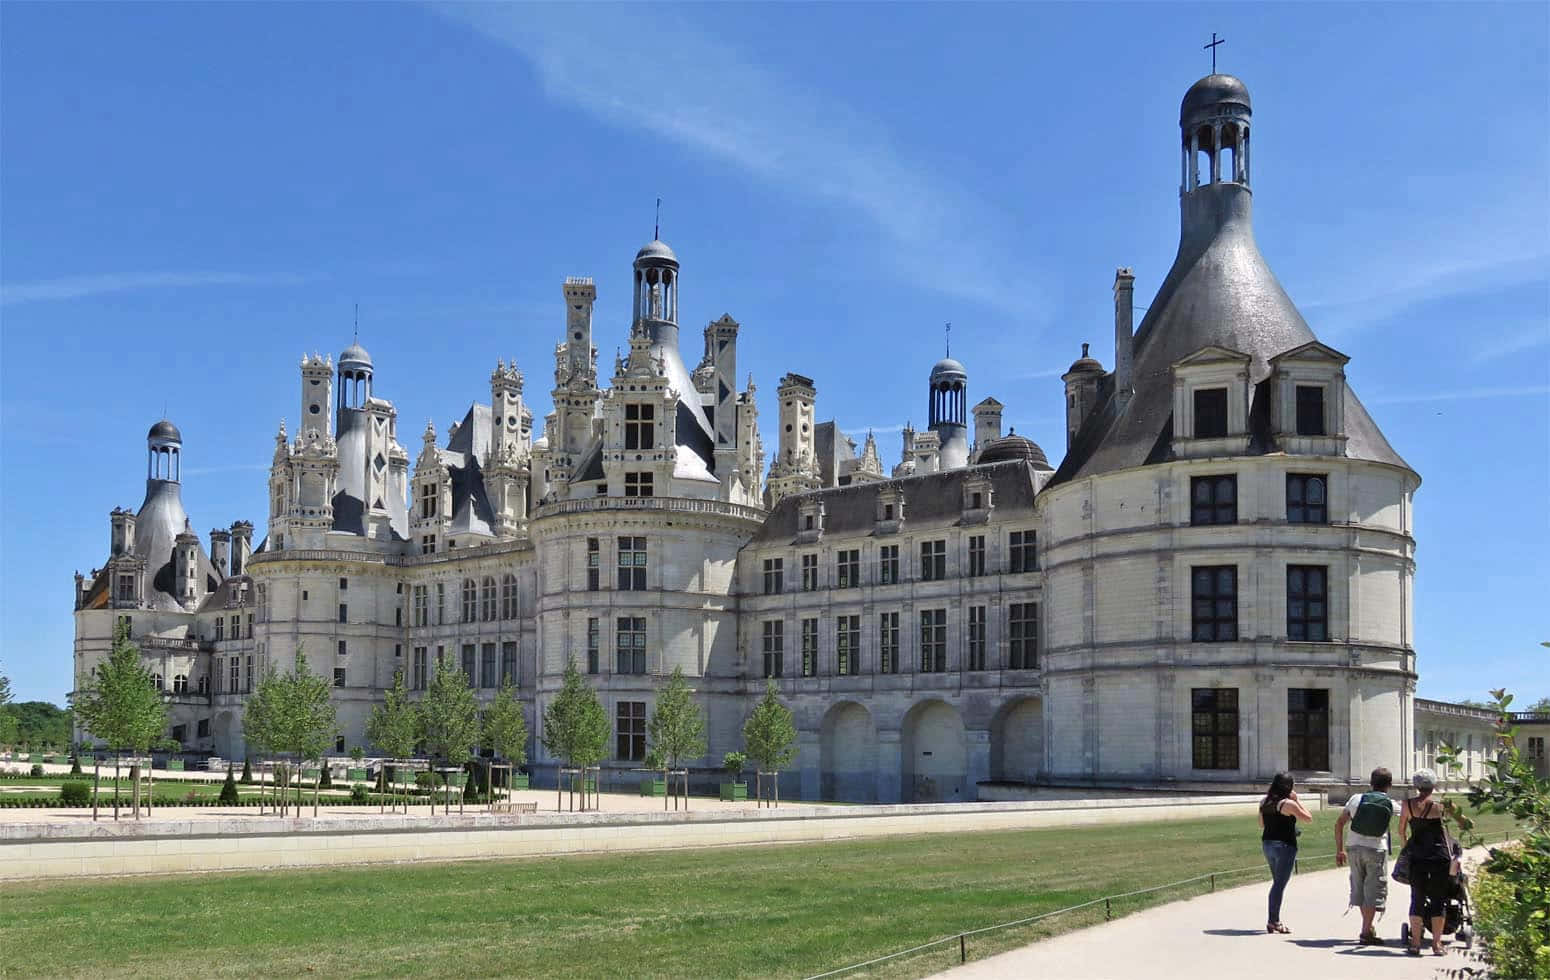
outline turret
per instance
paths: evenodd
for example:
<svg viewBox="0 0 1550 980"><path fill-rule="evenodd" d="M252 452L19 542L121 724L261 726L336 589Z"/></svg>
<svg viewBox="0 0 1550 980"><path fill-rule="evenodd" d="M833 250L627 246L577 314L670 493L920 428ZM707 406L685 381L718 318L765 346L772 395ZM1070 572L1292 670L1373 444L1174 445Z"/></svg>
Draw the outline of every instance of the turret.
<svg viewBox="0 0 1550 980"><path fill-rule="evenodd" d="M110 514L111 531L110 556L132 555L135 551L135 536L136 516L132 510L116 507Z"/></svg>
<svg viewBox="0 0 1550 980"><path fill-rule="evenodd" d="M529 446L525 431L530 416L522 401L523 376L514 363L509 367L499 362L491 378L492 417L491 444L484 472L486 495L492 510L492 530L498 538L510 538L525 529L527 515Z"/></svg>
<svg viewBox="0 0 1550 980"><path fill-rule="evenodd" d="M767 489L767 506L773 508L785 495L819 487L814 428L816 389L812 379L789 372L783 377L777 390L779 427L778 454L771 468Z"/></svg>
<svg viewBox="0 0 1550 980"><path fill-rule="evenodd" d="M199 539L190 526L186 522L183 531L176 536L174 552L175 574L175 597L186 606L196 601L201 593L199 577Z"/></svg>
<svg viewBox="0 0 1550 980"><path fill-rule="evenodd" d="M929 380L929 429L937 435L940 444L939 469L944 470L958 469L968 465L969 455L966 402L967 374L962 364L948 357L933 366Z"/></svg>
<svg viewBox="0 0 1550 980"><path fill-rule="evenodd" d="M974 429L974 442L973 447L976 458L982 453L987 446L1001 436L1003 405L993 397L988 397L973 407Z"/></svg>
<svg viewBox="0 0 1550 980"><path fill-rule="evenodd" d="M1061 378L1065 385L1067 448L1069 450L1082 426L1096 405L1098 397L1099 383L1104 374L1101 363L1089 355L1089 344L1083 343L1081 347L1081 355Z"/></svg>
<svg viewBox="0 0 1550 980"><path fill-rule="evenodd" d="M333 421L330 411L333 388L333 364L331 358L315 354L310 356L304 355L301 362L301 412L298 432L303 432L309 428L315 428L326 435L333 435Z"/></svg>
<svg viewBox="0 0 1550 980"><path fill-rule="evenodd" d="M595 384L596 372L596 349L593 345L592 332L593 309L596 298L596 289L591 277L568 277L563 283L563 293L566 304L566 336L562 347L564 377L561 381L582 381L588 384Z"/></svg>
<svg viewBox="0 0 1550 980"><path fill-rule="evenodd" d="M181 433L177 427L164 417L152 426L147 435L148 468L147 481L180 482Z"/></svg>

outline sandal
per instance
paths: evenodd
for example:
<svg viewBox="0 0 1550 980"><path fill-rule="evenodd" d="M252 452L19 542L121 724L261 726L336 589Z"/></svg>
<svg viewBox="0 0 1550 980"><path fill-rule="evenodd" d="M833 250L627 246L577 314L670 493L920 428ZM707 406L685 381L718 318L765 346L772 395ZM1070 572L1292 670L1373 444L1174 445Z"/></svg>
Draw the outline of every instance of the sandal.
<svg viewBox="0 0 1550 980"><path fill-rule="evenodd" d="M1267 923L1267 933L1273 933L1288 934L1292 931L1281 922Z"/></svg>
<svg viewBox="0 0 1550 980"><path fill-rule="evenodd" d="M1418 946L1407 946L1405 952L1407 956L1420 957L1421 955L1420 947Z"/></svg>
<svg viewBox="0 0 1550 980"><path fill-rule="evenodd" d="M1446 947L1434 946L1432 950L1433 955L1437 957L1446 956L1447 952Z"/></svg>

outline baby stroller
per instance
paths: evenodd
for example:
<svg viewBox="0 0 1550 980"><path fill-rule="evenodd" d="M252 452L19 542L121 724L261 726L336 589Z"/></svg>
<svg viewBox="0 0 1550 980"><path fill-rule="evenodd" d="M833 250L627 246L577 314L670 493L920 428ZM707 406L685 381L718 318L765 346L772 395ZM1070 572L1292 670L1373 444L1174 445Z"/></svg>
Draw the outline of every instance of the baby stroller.
<svg viewBox="0 0 1550 980"><path fill-rule="evenodd" d="M1451 876L1448 894L1444 902L1444 923L1443 936L1452 935L1467 948L1472 948L1473 930L1472 914L1467 885L1468 880L1459 863L1462 851L1458 843L1453 841L1454 867L1458 869ZM1400 936L1402 944L1410 945L1410 925L1407 920L1401 925ZM1420 943L1424 943L1429 927L1429 920L1423 917Z"/></svg>

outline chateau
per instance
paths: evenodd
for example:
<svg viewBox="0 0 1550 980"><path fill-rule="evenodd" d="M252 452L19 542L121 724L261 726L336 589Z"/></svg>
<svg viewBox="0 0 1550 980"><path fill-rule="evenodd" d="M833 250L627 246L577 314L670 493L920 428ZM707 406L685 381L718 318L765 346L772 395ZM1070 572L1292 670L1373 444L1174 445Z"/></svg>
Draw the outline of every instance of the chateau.
<svg viewBox="0 0 1550 980"><path fill-rule="evenodd" d="M1084 353L1063 376L1067 445L1057 468L1030 439L1001 431L1002 403L988 397L969 409L969 370L948 358L928 370L929 427L904 433L902 461L887 469L870 434L859 452L835 422L818 422L816 382L788 372L774 390L780 444L766 475L753 379L738 389L737 322L726 315L703 328L703 356L691 371L679 350L680 261L656 239L634 257L628 347L599 384L591 279L567 279L549 411L538 434L517 366L497 363L488 396L442 434L427 424L414 457L399 441L397 410L377 393L376 364L362 347L300 361L297 425L275 434L266 535L255 549L249 522L197 536L181 502L181 433L165 419L149 430L146 498L138 510L114 509L108 562L76 582L76 684L85 681L123 621L168 695L174 737L189 750L243 757L242 706L264 669L287 667L298 649L335 684L344 750L363 747L365 719L399 671L418 690L441 663L462 669L486 698L508 676L519 685L535 735L568 658L591 676L614 726L608 770L640 767L656 688L676 666L692 678L711 725L707 768L741 744L740 728L770 677L797 715L800 755L783 793L840 800L974 800L1011 784L1242 785L1290 768L1305 782L1354 786L1380 763L1407 778L1414 755L1413 497L1420 479L1388 444L1345 378L1346 356L1319 342L1259 253L1251 224L1251 98L1238 78L1214 73L1190 87L1181 105L1180 242L1174 265L1136 328L1131 270L1115 273L1113 367ZM535 737L529 754L540 782L554 769Z"/></svg>

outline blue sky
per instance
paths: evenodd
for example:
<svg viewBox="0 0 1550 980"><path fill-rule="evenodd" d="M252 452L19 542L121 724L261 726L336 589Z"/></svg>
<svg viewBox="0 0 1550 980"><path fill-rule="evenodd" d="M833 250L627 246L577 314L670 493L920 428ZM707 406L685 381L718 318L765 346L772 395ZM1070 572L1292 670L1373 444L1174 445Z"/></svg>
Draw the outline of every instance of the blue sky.
<svg viewBox="0 0 1550 980"><path fill-rule="evenodd" d="M471 6L236 4L4 4L0 52L0 659L18 698L61 699L71 680L71 576L106 559L109 509L142 499L145 429L166 410L185 433L184 499L198 530L266 517L265 472L280 418L296 419L297 364L303 351L337 352L350 342L352 304L411 452L428 416L443 430L487 391L496 357L518 359L536 416L545 414L565 275L596 276L602 360L627 336L629 265L663 197L662 233L682 258L686 359L698 359L698 326L728 311L743 324L739 364L760 386L766 446L774 452L773 387L787 369L816 378L820 412L860 438L872 427L891 466L902 422L924 422L925 377L951 320L954 354L969 366L972 402L992 394L1008 405L1006 421L1057 457L1063 448L1061 373L1088 340L1112 364L1111 275L1118 264L1135 267L1138 304L1149 303L1177 247L1177 104L1210 65L1201 43L1219 33L1221 69L1241 75L1254 93L1256 224L1260 247L1320 338L1350 354L1349 378L1400 453L1420 472L1416 621L1423 696L1466 697L1503 683L1531 698L1550 693L1545 581L1550 581L1550 135L1545 5L931 5Z"/></svg>

